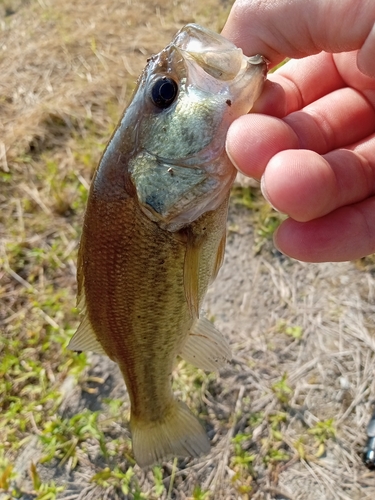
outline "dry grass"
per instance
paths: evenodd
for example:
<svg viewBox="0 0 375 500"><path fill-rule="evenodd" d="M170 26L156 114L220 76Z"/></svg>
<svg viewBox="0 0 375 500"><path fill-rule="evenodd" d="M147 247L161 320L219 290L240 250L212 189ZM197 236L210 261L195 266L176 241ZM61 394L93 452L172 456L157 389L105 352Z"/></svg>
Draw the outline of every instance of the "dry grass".
<svg viewBox="0 0 375 500"><path fill-rule="evenodd" d="M200 414L214 445L210 456L199 461L181 461L144 473L133 464L127 427L128 398L120 375L111 362L98 356L75 355L64 349L77 324L75 304L75 260L83 212L91 175L105 144L128 99L147 56L159 50L184 23L195 21L219 31L230 5L217 0L165 2L40 0L36 1L7 0L0 4L0 498L85 500L126 498L267 499L369 499L375 496L375 477L363 467L360 455L375 393L374 375L375 357L375 282L370 264L306 265L284 259L273 250L267 239L277 221L269 208L261 204L255 191L235 191L230 215L227 259L218 281L208 294L206 309L233 345L234 360L218 377L205 374L181 363L176 371L175 390Z"/></svg>

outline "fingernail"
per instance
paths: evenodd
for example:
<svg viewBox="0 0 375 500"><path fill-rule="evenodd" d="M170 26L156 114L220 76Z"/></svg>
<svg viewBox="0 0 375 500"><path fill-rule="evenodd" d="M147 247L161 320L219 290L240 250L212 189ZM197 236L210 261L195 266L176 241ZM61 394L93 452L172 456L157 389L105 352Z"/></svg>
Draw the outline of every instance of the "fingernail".
<svg viewBox="0 0 375 500"><path fill-rule="evenodd" d="M265 181L265 177L264 174L261 178L260 183L261 192L266 200L271 206L274 210L284 215L286 215L285 213L281 211L276 207L274 205L270 200L267 189Z"/></svg>
<svg viewBox="0 0 375 500"><path fill-rule="evenodd" d="M264 175L261 177L260 184L261 191L265 199L272 205L269 200L268 194L265 182L265 178Z"/></svg>
<svg viewBox="0 0 375 500"><path fill-rule="evenodd" d="M280 249L277 243L277 236L279 229L279 227L277 227L274 232L273 235L273 242L275 247L279 252L283 253Z"/></svg>
<svg viewBox="0 0 375 500"><path fill-rule="evenodd" d="M226 152L228 157L230 161L237 170L241 173L247 177L250 177L244 172L243 172L234 159L231 154L228 147L228 142L226 139L225 146Z"/></svg>
<svg viewBox="0 0 375 500"><path fill-rule="evenodd" d="M280 227L280 226L276 228L273 234L273 242L274 246L278 252L279 252L285 256L291 258L285 251L280 248L277 241L277 237Z"/></svg>

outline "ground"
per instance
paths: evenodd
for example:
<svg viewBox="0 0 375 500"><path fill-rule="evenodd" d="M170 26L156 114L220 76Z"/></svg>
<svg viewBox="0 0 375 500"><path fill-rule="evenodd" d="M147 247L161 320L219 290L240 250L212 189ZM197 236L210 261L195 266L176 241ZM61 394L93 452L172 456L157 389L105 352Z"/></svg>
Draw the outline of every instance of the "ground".
<svg viewBox="0 0 375 500"><path fill-rule="evenodd" d="M0 1L0 459L0 499L46 500L135 499L215 499L300 500L373 499L375 494L375 473L366 469L360 456L366 439L365 429L375 402L375 285L373 259L341 264L303 264L284 257L272 245L271 235L280 218L263 202L258 187L239 181L233 191L228 224L228 243L224 266L207 295L205 310L232 345L233 361L218 374L207 374L181 361L174 372L174 391L200 417L212 442L211 454L198 460L178 460L143 472L133 461L128 427L129 405L126 389L116 365L99 355L71 353L66 347L79 321L75 305L75 262L87 192L94 167L128 99L147 57L162 48L184 23L197 22L220 31L231 4L217 0L162 1L64 0Z"/></svg>

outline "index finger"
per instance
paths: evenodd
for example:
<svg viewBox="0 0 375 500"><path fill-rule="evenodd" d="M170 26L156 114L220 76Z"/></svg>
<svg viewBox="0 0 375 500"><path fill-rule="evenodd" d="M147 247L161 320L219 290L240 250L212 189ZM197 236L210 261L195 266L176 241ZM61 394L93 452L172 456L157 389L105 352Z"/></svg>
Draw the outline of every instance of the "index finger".
<svg viewBox="0 0 375 500"><path fill-rule="evenodd" d="M316 54L323 50L332 53L346 52L361 49L359 57L362 72L375 77L375 59L373 55L373 47L375 36L375 2L371 0L310 0L306 3L299 0L237 0L233 6L223 30L222 34L243 50L248 56L257 53L264 55L271 63L271 67L279 63L286 57L297 59Z"/></svg>
<svg viewBox="0 0 375 500"><path fill-rule="evenodd" d="M253 107L253 111L279 117L283 117L293 112L303 108L325 96L330 94L339 89L346 87L350 87L357 90L364 95L370 104L375 108L375 79L369 77L360 72L357 65L357 51L347 53L333 54L324 52L301 60L290 60L273 74L269 74L263 93Z"/></svg>
<svg viewBox="0 0 375 500"><path fill-rule="evenodd" d="M268 80L260 97L254 105L252 111L282 118L288 114L300 109L328 94L345 86L345 82L338 71L331 54L323 52L319 54L300 60L290 60L276 72L268 75Z"/></svg>

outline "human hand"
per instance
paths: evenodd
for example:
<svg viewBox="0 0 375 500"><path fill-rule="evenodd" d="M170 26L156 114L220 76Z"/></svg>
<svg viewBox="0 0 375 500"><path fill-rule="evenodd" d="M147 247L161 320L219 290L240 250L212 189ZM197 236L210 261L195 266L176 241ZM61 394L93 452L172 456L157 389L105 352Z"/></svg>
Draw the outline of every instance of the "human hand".
<svg viewBox="0 0 375 500"><path fill-rule="evenodd" d="M244 50L247 55L259 53L266 57L272 67L287 57L294 58L270 76L263 93L250 114L237 119L229 129L226 146L229 155L239 170L252 177L260 179L264 195L275 208L289 216L281 225L274 235L275 244L283 253L303 261L314 262L351 260L375 252L375 2L371 0L318 0L238 0L234 5L222 34Z"/></svg>

